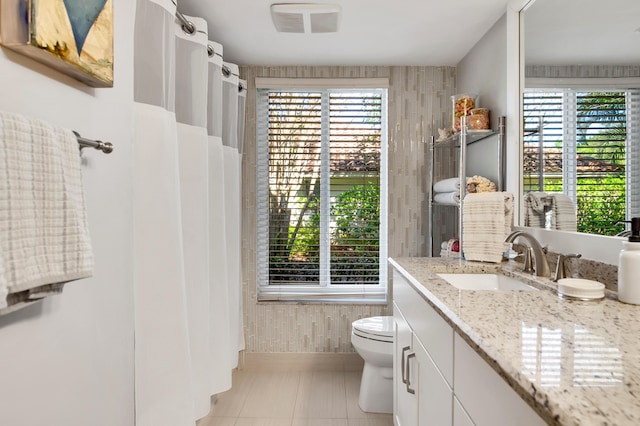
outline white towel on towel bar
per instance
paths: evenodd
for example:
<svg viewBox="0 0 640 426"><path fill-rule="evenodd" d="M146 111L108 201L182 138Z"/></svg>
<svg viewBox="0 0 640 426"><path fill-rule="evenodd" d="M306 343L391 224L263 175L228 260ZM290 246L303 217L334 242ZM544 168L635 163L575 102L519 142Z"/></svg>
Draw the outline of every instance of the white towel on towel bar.
<svg viewBox="0 0 640 426"><path fill-rule="evenodd" d="M92 275L93 258L88 231L82 185L78 142L72 131L38 120L7 112L0 112L0 208L0 303L0 313L6 313L50 295L60 293L64 283Z"/></svg>
<svg viewBox="0 0 640 426"><path fill-rule="evenodd" d="M509 245L504 241L511 229L513 221L513 195L508 192L469 193L464 199L463 208L463 230L462 249L465 259L469 260L499 263L502 259L502 255Z"/></svg>

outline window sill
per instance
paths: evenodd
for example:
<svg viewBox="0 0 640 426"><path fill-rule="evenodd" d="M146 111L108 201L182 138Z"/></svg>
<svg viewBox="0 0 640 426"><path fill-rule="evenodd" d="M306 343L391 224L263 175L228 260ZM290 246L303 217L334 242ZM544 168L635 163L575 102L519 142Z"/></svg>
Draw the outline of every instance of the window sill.
<svg viewBox="0 0 640 426"><path fill-rule="evenodd" d="M387 295L369 295L366 297L350 297L330 295L288 295L284 297L281 295L258 295L257 300L258 304L283 304L287 305L310 304L338 304L361 305L387 305L389 301Z"/></svg>

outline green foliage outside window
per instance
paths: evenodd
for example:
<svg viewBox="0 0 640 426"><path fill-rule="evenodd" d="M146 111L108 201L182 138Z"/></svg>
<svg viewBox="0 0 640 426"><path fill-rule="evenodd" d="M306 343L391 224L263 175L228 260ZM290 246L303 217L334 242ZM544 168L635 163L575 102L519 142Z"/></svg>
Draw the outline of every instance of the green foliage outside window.
<svg viewBox="0 0 640 426"><path fill-rule="evenodd" d="M308 203L306 199L302 200L307 207L306 214L303 225L296 230L295 227L290 227L289 233L289 237L293 242L291 252L292 256L312 261L317 262L319 258L320 236L320 221L319 200L313 193Z"/></svg>
<svg viewBox="0 0 640 426"><path fill-rule="evenodd" d="M612 236L624 229L617 221L625 220L625 176L610 176L600 178L578 178L577 207L577 228L578 232ZM551 184L545 183L545 190L549 192L562 192L562 182ZM595 188L605 188L600 190Z"/></svg>
<svg viewBox="0 0 640 426"><path fill-rule="evenodd" d="M331 210L331 214L335 218L336 226L332 236L335 244L348 247L357 252L368 252L378 256L379 240L379 219L380 189L379 185L368 184L370 185L357 185L337 196L336 202Z"/></svg>
<svg viewBox="0 0 640 426"><path fill-rule="evenodd" d="M379 248L379 219L380 189L379 185L368 184L370 185L356 185L338 195L335 203L331 209L331 215L336 224L332 234L332 246L339 246L348 250L377 257ZM320 225L319 203L317 198L312 196L311 202L301 201L307 206L304 224L297 229L290 227L289 238L294 238L291 253L294 257L318 260Z"/></svg>

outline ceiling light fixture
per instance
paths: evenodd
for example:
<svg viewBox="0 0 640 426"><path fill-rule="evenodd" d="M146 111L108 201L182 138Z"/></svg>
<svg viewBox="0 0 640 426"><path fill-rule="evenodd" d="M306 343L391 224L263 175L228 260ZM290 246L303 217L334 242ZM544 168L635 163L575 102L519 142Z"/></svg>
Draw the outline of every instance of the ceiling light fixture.
<svg viewBox="0 0 640 426"><path fill-rule="evenodd" d="M341 6L334 4L296 3L271 4L271 14L274 25L278 32L301 33L325 33L338 31L339 24L341 13Z"/></svg>

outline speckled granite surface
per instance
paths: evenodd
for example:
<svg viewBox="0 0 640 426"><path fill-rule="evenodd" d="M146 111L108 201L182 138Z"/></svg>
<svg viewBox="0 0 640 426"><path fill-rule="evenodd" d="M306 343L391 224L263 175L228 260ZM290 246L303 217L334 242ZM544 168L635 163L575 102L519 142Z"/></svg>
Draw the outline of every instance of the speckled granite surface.
<svg viewBox="0 0 640 426"><path fill-rule="evenodd" d="M444 258L397 258L390 261L459 334L550 424L565 425L640 425L640 306L619 303L611 292L603 300L583 302L559 298L554 290L556 283L519 272L520 264L505 262L499 265ZM437 273L457 273L499 272L518 278L537 287L540 291L475 291L459 290L438 277Z"/></svg>

